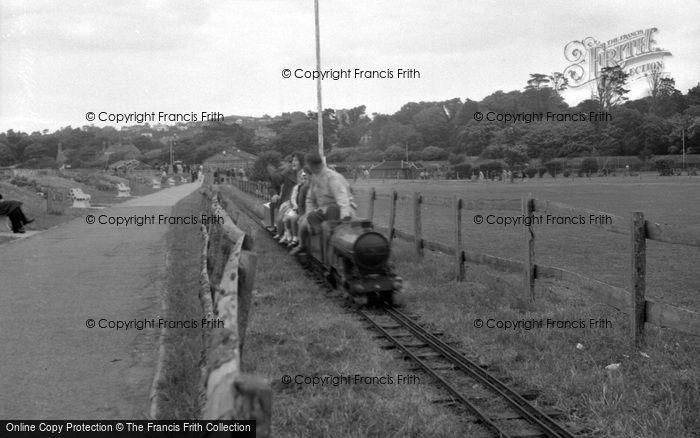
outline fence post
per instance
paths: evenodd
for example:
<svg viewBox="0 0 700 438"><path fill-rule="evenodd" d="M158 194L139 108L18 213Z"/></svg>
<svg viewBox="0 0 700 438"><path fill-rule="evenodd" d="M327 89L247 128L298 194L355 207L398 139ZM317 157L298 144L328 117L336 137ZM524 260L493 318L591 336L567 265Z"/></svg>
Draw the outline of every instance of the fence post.
<svg viewBox="0 0 700 438"><path fill-rule="evenodd" d="M465 275L464 256L462 242L462 208L463 206L461 198L455 196L453 203L454 203L455 212L454 216L455 224L455 245L456 267L456 275L457 281L464 281Z"/></svg>
<svg viewBox="0 0 700 438"><path fill-rule="evenodd" d="M233 418L237 420L256 420L256 437L261 438L268 438L271 434L271 414L272 396L271 385L263 378L258 376L247 374L240 374L235 377L233 384Z"/></svg>
<svg viewBox="0 0 700 438"><path fill-rule="evenodd" d="M413 197L414 211L414 226L415 246L416 254L420 257L424 256L422 233L421 212L422 197L419 192L415 192Z"/></svg>
<svg viewBox="0 0 700 438"><path fill-rule="evenodd" d="M388 237L390 241L393 239L394 235L395 220L396 212L397 194L396 190L392 190L391 195L390 215L389 220L389 233Z"/></svg>
<svg viewBox="0 0 700 438"><path fill-rule="evenodd" d="M645 296L646 246L645 220L643 212L632 212L631 221L631 284L632 299L630 315L631 317L631 323L632 337L635 347L640 348L644 342L644 331L646 303Z"/></svg>
<svg viewBox="0 0 700 438"><path fill-rule="evenodd" d="M370 191L368 210L368 219L369 221L373 221L374 211L374 202L376 198L376 192L374 188L372 187Z"/></svg>
<svg viewBox="0 0 700 438"><path fill-rule="evenodd" d="M525 240L524 275L524 283L526 295L530 296L530 300L534 302L535 298L535 294L534 290L535 282L534 253L534 234L532 230L532 222L533 218L534 204L531 193L522 199L522 214L525 223L523 227Z"/></svg>

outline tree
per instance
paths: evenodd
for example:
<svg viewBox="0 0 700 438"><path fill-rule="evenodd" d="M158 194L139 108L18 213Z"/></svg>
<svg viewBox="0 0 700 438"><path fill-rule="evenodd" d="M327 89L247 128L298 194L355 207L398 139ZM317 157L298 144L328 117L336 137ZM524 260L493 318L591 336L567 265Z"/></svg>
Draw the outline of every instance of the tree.
<svg viewBox="0 0 700 438"><path fill-rule="evenodd" d="M390 121L381 128L376 141L378 148L384 148L396 144L400 145L405 148L407 145L409 150L420 150L423 146L424 142L422 137L412 125L406 125L394 121Z"/></svg>
<svg viewBox="0 0 700 438"><path fill-rule="evenodd" d="M405 149L398 145L393 145L384 150L383 157L385 160L392 161L402 160L405 156Z"/></svg>
<svg viewBox="0 0 700 438"><path fill-rule="evenodd" d="M685 104L689 107L696 105L700 105L700 82L696 86L688 90L688 93L684 96Z"/></svg>
<svg viewBox="0 0 700 438"><path fill-rule="evenodd" d="M686 103L680 91L675 88L675 79L668 77L664 77L659 80L658 91L656 99L653 102L653 110L656 115L666 118L673 116L671 115L682 113L687 107Z"/></svg>
<svg viewBox="0 0 700 438"><path fill-rule="evenodd" d="M658 97L661 85L661 79L664 78L664 74L660 67L654 64L649 72L645 74L645 76L649 85L649 89L650 97L654 100Z"/></svg>
<svg viewBox="0 0 700 438"><path fill-rule="evenodd" d="M481 154L484 149L489 145L490 141L494 134L498 129L495 122L487 122L479 123L473 122L463 127L458 133L456 137L456 151L465 153L472 156Z"/></svg>
<svg viewBox="0 0 700 438"><path fill-rule="evenodd" d="M431 161L443 160L448 157L448 153L442 148L434 146L428 146L421 152L421 156L422 160Z"/></svg>
<svg viewBox="0 0 700 438"><path fill-rule="evenodd" d="M366 107L363 105L346 110L340 110L336 111L336 115L338 124L338 128L337 132L338 140L337 147L343 148L354 147L358 145L362 136L366 133L370 120L365 114Z"/></svg>
<svg viewBox="0 0 700 438"><path fill-rule="evenodd" d="M420 134L424 142L427 144L443 147L449 146L449 140L451 132L451 126L442 106L435 105L435 106L423 109L414 116L412 121L415 128Z"/></svg>
<svg viewBox="0 0 700 438"><path fill-rule="evenodd" d="M479 103L467 98L461 107L460 107L452 121L454 125L461 126L465 125L473 120L474 114L479 111Z"/></svg>
<svg viewBox="0 0 700 438"><path fill-rule="evenodd" d="M551 79L548 75L536 73L534 74L530 74L531 79L527 81L528 85L524 88L527 90L533 89L535 90L539 90L548 86L551 81Z"/></svg>
<svg viewBox="0 0 700 438"><path fill-rule="evenodd" d="M337 143L338 122L335 115L335 110L328 108L323 111L322 122L323 124L324 150L329 151L334 144ZM316 127L316 144L318 144L318 139L317 112L309 111L307 113L307 119L314 122Z"/></svg>
<svg viewBox="0 0 700 438"><path fill-rule="evenodd" d="M14 155L11 149L7 144L0 142L0 166L6 166L11 165L14 161Z"/></svg>
<svg viewBox="0 0 700 438"><path fill-rule="evenodd" d="M623 102L628 99L624 95L628 93L629 89L624 88L629 75L623 71L621 67L616 65L616 66L602 68L597 83L597 99L599 103L601 111L609 111L615 106Z"/></svg>
<svg viewBox="0 0 700 438"><path fill-rule="evenodd" d="M282 157L278 151L268 151L260 154L249 173L249 178L254 181L266 180L269 178L269 174L267 170L268 165L271 165L275 167L279 166Z"/></svg>
<svg viewBox="0 0 700 438"><path fill-rule="evenodd" d="M318 128L316 122L312 120L305 120L290 123L279 130L278 135L274 142L275 150L284 156L296 151L307 152L317 149L318 139ZM324 136L324 151L330 150L329 139Z"/></svg>
<svg viewBox="0 0 700 438"><path fill-rule="evenodd" d="M568 79L563 73L559 72L553 72L549 77L551 81L553 90L559 95L561 96L562 92L568 88Z"/></svg>
<svg viewBox="0 0 700 438"><path fill-rule="evenodd" d="M527 148L525 145L517 145L506 148L504 155L505 163L512 169L518 169L524 166L529 160Z"/></svg>

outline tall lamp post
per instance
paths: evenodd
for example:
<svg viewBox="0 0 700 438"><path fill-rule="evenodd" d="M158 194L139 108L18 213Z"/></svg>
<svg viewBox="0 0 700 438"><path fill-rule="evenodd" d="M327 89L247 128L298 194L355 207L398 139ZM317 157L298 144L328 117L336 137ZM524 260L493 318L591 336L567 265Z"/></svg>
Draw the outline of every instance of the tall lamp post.
<svg viewBox="0 0 700 438"><path fill-rule="evenodd" d="M318 151L325 165L325 159L323 143L323 111L322 102L321 81L320 74L317 77L317 112L318 134ZM320 38L319 15L319 0L314 0L315 8L315 27L317 72L321 72L320 53Z"/></svg>
<svg viewBox="0 0 700 438"><path fill-rule="evenodd" d="M177 143L177 134L174 134L170 141L170 171L174 173L174 154L173 147L178 144Z"/></svg>

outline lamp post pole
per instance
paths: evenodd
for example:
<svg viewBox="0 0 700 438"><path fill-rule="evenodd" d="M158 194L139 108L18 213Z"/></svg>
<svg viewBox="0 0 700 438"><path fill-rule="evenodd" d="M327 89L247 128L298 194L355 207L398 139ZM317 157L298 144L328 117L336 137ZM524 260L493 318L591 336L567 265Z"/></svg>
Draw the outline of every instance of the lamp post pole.
<svg viewBox="0 0 700 438"><path fill-rule="evenodd" d="M320 73L317 77L317 112L318 134L318 151L325 165L325 159L323 143L323 110L322 101L321 80ZM316 49L316 63L317 71L321 72L320 53L320 37L319 14L319 4L318 0L314 0L315 10L315 27Z"/></svg>

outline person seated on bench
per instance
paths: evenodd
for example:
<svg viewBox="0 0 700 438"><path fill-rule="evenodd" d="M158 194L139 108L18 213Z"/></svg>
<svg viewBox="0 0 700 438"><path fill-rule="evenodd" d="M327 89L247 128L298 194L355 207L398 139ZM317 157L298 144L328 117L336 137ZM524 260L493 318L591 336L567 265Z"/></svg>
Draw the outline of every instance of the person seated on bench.
<svg viewBox="0 0 700 438"><path fill-rule="evenodd" d="M13 233L25 233L24 225L34 222L34 220L26 217L21 209L22 202L10 200L6 201L2 200L2 196L0 193L0 215L8 216L11 222Z"/></svg>
<svg viewBox="0 0 700 438"><path fill-rule="evenodd" d="M306 154L305 161L308 169L312 176L306 200L306 220L315 233L320 232L320 226L323 221L342 219L347 220L357 216L348 181L339 173L325 166L322 157L317 153ZM306 235L306 226L300 229L300 244L289 253L295 255L305 251Z"/></svg>

